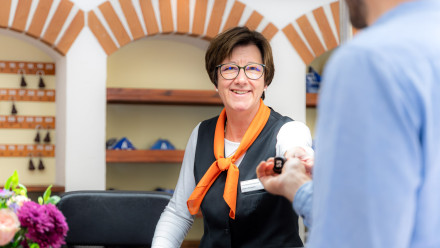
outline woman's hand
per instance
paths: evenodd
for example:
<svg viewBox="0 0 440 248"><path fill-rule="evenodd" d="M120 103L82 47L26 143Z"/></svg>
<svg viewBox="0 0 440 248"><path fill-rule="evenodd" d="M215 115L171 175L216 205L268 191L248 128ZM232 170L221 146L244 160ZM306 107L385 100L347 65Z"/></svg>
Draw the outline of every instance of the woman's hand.
<svg viewBox="0 0 440 248"><path fill-rule="evenodd" d="M286 197L289 201L293 202L297 190L305 183L311 180L311 171L313 167L313 158L308 155L303 149L299 147L285 153L287 161L285 163L281 174L278 174L273 171L274 163L274 158L270 158L266 161L262 161L258 166L256 170L257 175L266 190L272 194L279 195Z"/></svg>
<svg viewBox="0 0 440 248"><path fill-rule="evenodd" d="M294 147L293 149L286 151L285 156L286 159L293 158L298 158L301 162L305 168L306 171L309 176L312 177L312 173L314 164L314 157L310 155L301 147Z"/></svg>

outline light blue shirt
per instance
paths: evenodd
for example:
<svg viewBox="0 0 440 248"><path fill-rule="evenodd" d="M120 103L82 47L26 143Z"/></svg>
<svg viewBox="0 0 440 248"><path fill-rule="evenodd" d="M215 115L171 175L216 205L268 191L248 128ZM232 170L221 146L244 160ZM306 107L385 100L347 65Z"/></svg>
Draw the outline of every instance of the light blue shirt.
<svg viewBox="0 0 440 248"><path fill-rule="evenodd" d="M376 247L391 248L440 248L440 0L421 0L402 4L380 17L372 26L357 34L354 39L338 49L330 60L324 73L318 112L316 155L314 170L313 221L308 248L372 248Z"/></svg>
<svg viewBox="0 0 440 248"><path fill-rule="evenodd" d="M296 213L303 218L303 222L306 227L310 228L312 223L312 213L311 215L312 209L312 203L313 187L313 183L314 182L310 181L301 186L297 191L295 195L293 203L293 207Z"/></svg>

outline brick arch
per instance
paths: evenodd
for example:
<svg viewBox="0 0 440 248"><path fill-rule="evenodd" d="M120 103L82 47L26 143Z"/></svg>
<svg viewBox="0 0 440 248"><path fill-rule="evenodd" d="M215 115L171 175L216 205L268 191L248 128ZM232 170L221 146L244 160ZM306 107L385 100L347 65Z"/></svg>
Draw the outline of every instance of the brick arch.
<svg viewBox="0 0 440 248"><path fill-rule="evenodd" d="M191 4L189 0L159 0L156 7L151 0L119 0L111 2L108 0L96 8L88 13L88 25L108 56L116 51L121 47L135 40L157 34L167 34L172 33L184 35L190 35L196 38L211 39L220 32L228 28L239 25L243 25L247 26L251 29L260 31L269 41L278 32L278 28L274 25L266 20L261 14L256 11L252 10L242 2L231 0L195 0L195 4Z"/></svg>
<svg viewBox="0 0 440 248"><path fill-rule="evenodd" d="M296 25L290 24L286 25L282 30L283 32L306 65L310 64L315 58L321 55L325 52L336 48L339 44L340 29L339 18L339 1L337 1L317 8L301 16L294 21ZM311 21L316 22L318 29L313 28ZM325 9L330 10L330 14L326 14ZM331 23L335 28L335 33L331 27ZM353 29L353 33L355 33L356 29Z"/></svg>
<svg viewBox="0 0 440 248"><path fill-rule="evenodd" d="M0 2L0 28L9 29L18 32L23 33L43 42L50 46L60 54L65 55L68 51L78 35L84 26L84 12L75 7L71 1L66 0L62 0L56 3L52 0L39 0L37 4L33 4L38 0L21 0L16 2L16 6L13 6L12 0L4 0ZM36 8L31 7L36 5Z"/></svg>

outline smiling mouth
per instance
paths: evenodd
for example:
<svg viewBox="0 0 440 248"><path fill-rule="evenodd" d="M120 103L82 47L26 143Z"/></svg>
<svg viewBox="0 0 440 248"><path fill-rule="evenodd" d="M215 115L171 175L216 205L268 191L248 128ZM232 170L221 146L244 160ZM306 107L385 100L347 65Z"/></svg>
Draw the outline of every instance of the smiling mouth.
<svg viewBox="0 0 440 248"><path fill-rule="evenodd" d="M250 91L238 90L230 90L233 92L240 95L243 94L245 94L249 92Z"/></svg>

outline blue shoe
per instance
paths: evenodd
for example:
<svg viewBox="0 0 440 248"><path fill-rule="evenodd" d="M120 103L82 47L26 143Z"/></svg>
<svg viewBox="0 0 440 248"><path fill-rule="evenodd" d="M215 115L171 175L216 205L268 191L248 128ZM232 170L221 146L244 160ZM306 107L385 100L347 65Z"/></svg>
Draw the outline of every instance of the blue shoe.
<svg viewBox="0 0 440 248"><path fill-rule="evenodd" d="M125 137L123 137L117 142L115 142L117 143L110 148L113 150L136 150L136 148L134 147L129 139Z"/></svg>
<svg viewBox="0 0 440 248"><path fill-rule="evenodd" d="M168 140L162 139L158 139L153 145L150 149L153 150L175 150L175 148Z"/></svg>

